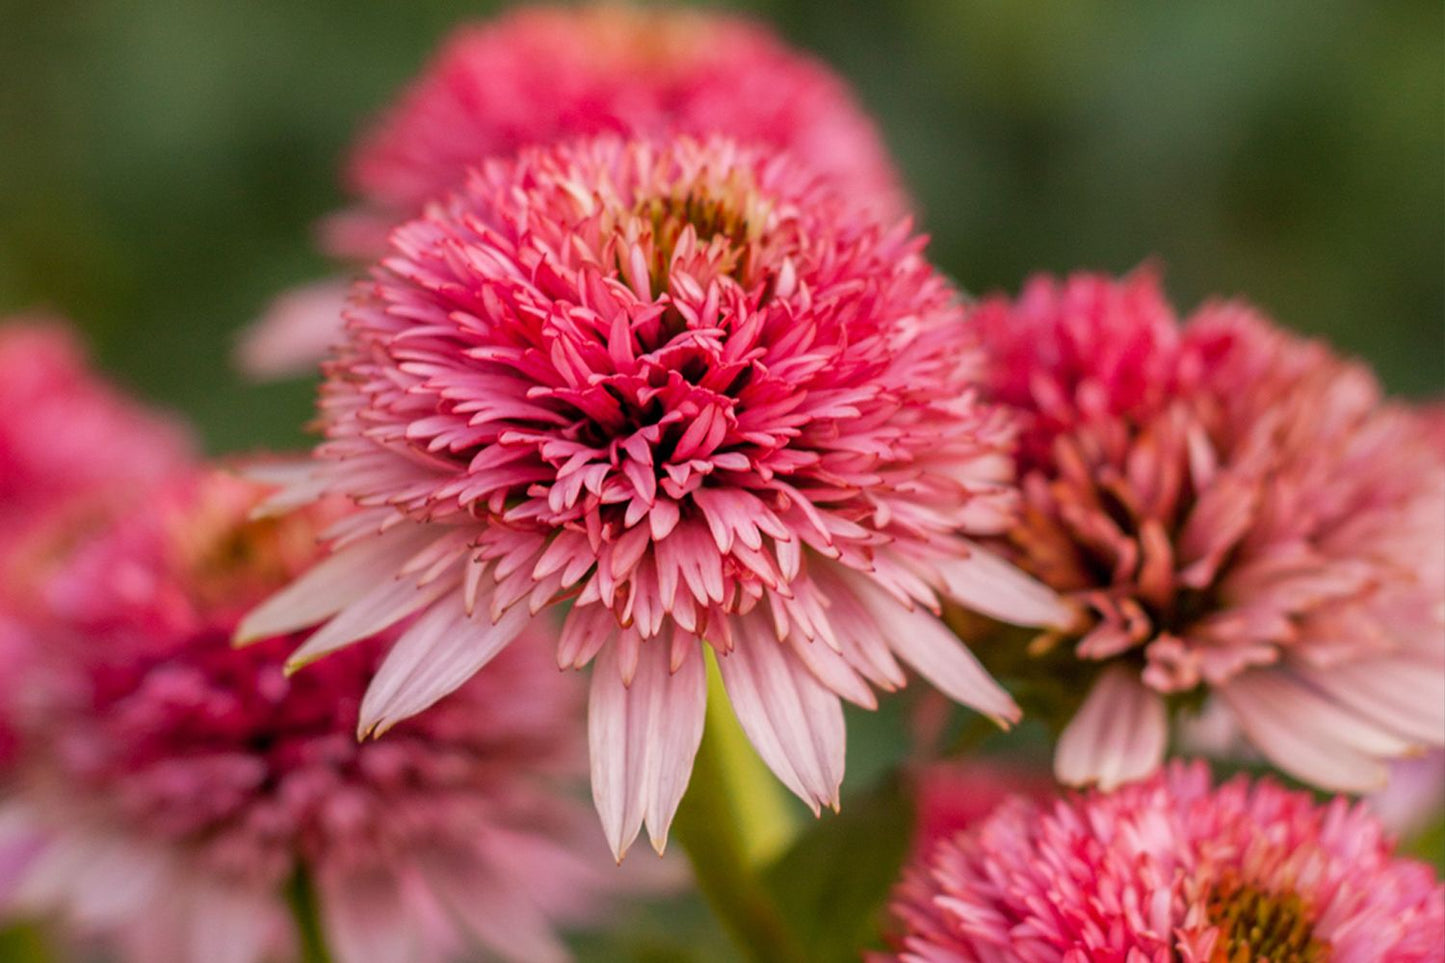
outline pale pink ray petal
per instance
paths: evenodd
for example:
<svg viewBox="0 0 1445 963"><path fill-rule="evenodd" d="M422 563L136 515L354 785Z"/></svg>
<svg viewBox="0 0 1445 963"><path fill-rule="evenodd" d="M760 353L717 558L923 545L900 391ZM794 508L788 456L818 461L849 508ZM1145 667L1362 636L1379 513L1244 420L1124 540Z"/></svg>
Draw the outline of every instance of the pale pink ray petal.
<svg viewBox="0 0 1445 963"><path fill-rule="evenodd" d="M1009 694L993 679L964 644L933 615L922 609L910 610L862 578L850 575L844 579L872 617L879 631L897 656L949 697L986 715L1005 727L1020 720L1021 711Z"/></svg>
<svg viewBox="0 0 1445 963"><path fill-rule="evenodd" d="M320 362L343 332L342 313L351 281L343 278L330 278L287 290L277 297L262 316L242 331L236 345L235 360L241 371L252 379L267 380L298 376L315 372Z"/></svg>
<svg viewBox="0 0 1445 963"><path fill-rule="evenodd" d="M241 622L235 633L236 644L244 644L310 627L334 615L380 586L392 582L409 557L437 536L422 525L409 524L398 526L369 540L356 543L325 559L251 611Z"/></svg>
<svg viewBox="0 0 1445 963"><path fill-rule="evenodd" d="M1301 682L1288 670L1262 670L1239 675L1220 691L1244 728L1274 762L1287 771L1316 771L1314 756L1305 749L1291 756L1289 764L1279 757L1282 748L1299 740L1339 758L1338 774L1330 777L1328 764L1320 767L1321 778L1317 785L1339 791L1360 791L1380 789L1386 781L1387 767L1382 760L1408 753L1413 746L1396 734ZM1275 733L1261 742L1256 730ZM1354 765L1356 758L1371 760L1368 766ZM1356 781L1368 777L1367 784Z"/></svg>
<svg viewBox="0 0 1445 963"><path fill-rule="evenodd" d="M670 666L670 647L657 638L639 645L638 664L630 685L624 685L616 642L604 648L593 666L588 725L594 801L615 859L621 861L645 821L655 849L662 849L673 816L685 790L704 727L706 700L705 660L695 648L674 673Z"/></svg>
<svg viewBox="0 0 1445 963"><path fill-rule="evenodd" d="M1054 766L1056 778L1068 785L1095 785L1106 791L1149 775L1163 760L1168 734L1168 721L1163 698L1140 682L1137 673L1122 665L1114 665L1104 671L1060 737L1056 748Z"/></svg>
<svg viewBox="0 0 1445 963"><path fill-rule="evenodd" d="M1387 782L1388 768L1383 762L1352 747L1341 744L1311 728L1297 706L1273 701L1274 692L1262 698L1247 684L1241 688L1238 684L1246 677L1240 676L1217 690L1252 742L1280 769L1300 779L1333 791L1366 792L1381 789Z"/></svg>
<svg viewBox="0 0 1445 963"><path fill-rule="evenodd" d="M1291 670L1310 685L1343 706L1348 706L1379 725L1422 745L1445 746L1445 671L1438 665L1405 657L1370 660L1318 669L1297 665Z"/></svg>
<svg viewBox="0 0 1445 963"><path fill-rule="evenodd" d="M239 469L238 474L243 478L265 485L274 486L277 490L261 502L253 511L253 517L271 517L285 514L320 500L334 483L334 479L322 464L309 457L296 458L280 458L249 463Z"/></svg>
<svg viewBox="0 0 1445 963"><path fill-rule="evenodd" d="M414 578L399 576L353 602L335 615L305 641L287 660L287 671L296 671L338 649L377 633L424 609L436 600L456 590L460 583L450 580L437 580L418 585Z"/></svg>
<svg viewBox="0 0 1445 963"><path fill-rule="evenodd" d="M767 621L754 615L735 619L734 634L742 639L731 651L717 658L726 690L742 726L758 753L780 779L816 812L823 806L836 807L844 768L845 730L841 700L824 687L784 644L775 640Z"/></svg>
<svg viewBox="0 0 1445 963"><path fill-rule="evenodd" d="M944 594L955 601L979 612L1011 624L1067 628L1077 620L1077 612L1053 590L995 554L975 544L969 544L965 557L953 557L933 562L942 580Z"/></svg>
<svg viewBox="0 0 1445 963"><path fill-rule="evenodd" d="M462 685L493 658L534 620L525 607L519 606L509 609L497 623L490 622L480 607L471 617L459 606L443 600L421 615L396 641L383 660L362 701L357 730L362 736L377 735L399 722L421 712Z"/></svg>

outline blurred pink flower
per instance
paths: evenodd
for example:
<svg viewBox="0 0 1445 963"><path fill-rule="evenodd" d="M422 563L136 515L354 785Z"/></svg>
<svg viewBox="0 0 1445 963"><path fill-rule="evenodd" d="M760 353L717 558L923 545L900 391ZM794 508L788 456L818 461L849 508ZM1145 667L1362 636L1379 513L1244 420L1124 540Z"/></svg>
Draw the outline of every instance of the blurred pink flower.
<svg viewBox="0 0 1445 963"><path fill-rule="evenodd" d="M879 133L844 81L818 60L787 45L764 25L731 15L694 10L604 4L580 7L526 7L455 32L422 74L359 142L346 169L347 185L361 203L326 222L322 244L337 258L369 261L386 254L389 231L464 184L468 170L490 158L509 159L525 148L604 134L643 138L721 134L774 151L783 150L836 183L855 203L889 220L901 217L909 205ZM325 350L340 335L342 298L332 282L287 294L242 339L239 358L246 371L261 378L313 371Z"/></svg>
<svg viewBox="0 0 1445 963"><path fill-rule="evenodd" d="M959 701L1006 722L1016 707L934 615L939 594L973 602L1006 619L1037 625L1071 617L1052 593L970 543L970 536L1002 533L1014 508L1008 422L975 401L971 378L978 365L952 291L920 256L921 241L858 216L823 184L787 159L720 140L659 147L604 138L489 165L452 204L395 232L396 255L359 292L348 313L348 342L330 368L321 406L327 439L314 463L299 467L284 506L331 491L363 506L330 559L248 617L242 639L328 622L293 658L300 665L415 612L424 613L397 642L362 705L362 732L379 731L423 709L477 671L554 601L572 601L556 654L562 667L592 662L591 727L593 791L609 841L620 857L645 822L658 849L688 779L704 721L706 644L718 651L722 677L743 726L772 771L811 806L836 805L845 749L840 696L865 706L905 682L899 659Z"/></svg>
<svg viewBox="0 0 1445 963"><path fill-rule="evenodd" d="M36 520L77 496L110 497L140 483L152 483L185 462L192 450L187 433L178 422L145 408L106 383L91 368L74 334L65 323L51 319L15 318L0 321L0 556L15 545Z"/></svg>
<svg viewBox="0 0 1445 963"><path fill-rule="evenodd" d="M914 779L917 813L917 822L914 834L914 852L920 856L928 851L938 842L971 828L989 817L998 806L1014 798L1043 799L1053 796L1056 786L1047 773L1000 761L971 759L933 763L920 771Z"/></svg>
<svg viewBox="0 0 1445 963"><path fill-rule="evenodd" d="M270 638L240 652L228 644L241 611L308 563L331 508L319 508L277 519L247 520L262 490L217 472L173 481L142 511L86 542L46 580L46 619L34 626L44 650L27 676L28 697L20 710L20 779L1 819L0 851L13 855L15 839L31 841L13 884L15 910L65 916L78 930L115 941L132 960L204 963L294 959L299 947L288 914L288 889L299 876L313 889L321 928L338 963L447 960L479 942L504 959L534 963L567 958L552 928L556 920L584 909L598 881L583 859L586 811L561 793L583 773L571 730L580 723L580 698L534 644L518 647L427 715L363 746L354 740L357 708L385 644L371 639L293 678L282 670L296 637Z"/></svg>
<svg viewBox="0 0 1445 963"><path fill-rule="evenodd" d="M16 616L27 600L17 589L17 575L37 566L37 533L58 527L57 516L86 517L111 511L189 459L192 447L187 432L178 422L142 406L102 380L91 368L74 332L64 321L37 317L0 318L0 783L7 779L15 737L9 726L10 702L19 692L18 680L32 648Z"/></svg>
<svg viewBox="0 0 1445 963"><path fill-rule="evenodd" d="M986 821L936 846L927 859L907 870L893 907L900 926L896 954L874 958L881 963L1219 963L1260 960L1350 963L1437 963L1444 958L1440 936L1445 930L1445 891L1426 864L1393 856L1393 847L1365 806L1339 798L1317 805L1308 793L1287 791L1267 779L1252 784L1243 776L1212 789L1206 766L1174 764L1150 779L1107 794L1092 792L1047 805L1020 798L1002 806Z"/></svg>
<svg viewBox="0 0 1445 963"><path fill-rule="evenodd" d="M981 339L993 351L995 396L1025 413L1020 469L1025 496L1023 522L1008 536L1017 564L1091 610L1093 621L1074 635L1034 644L1052 672L1078 671L1093 686L1060 738L1055 768L1062 781L1108 787L1152 772L1165 754L1168 698L1201 691L1214 695L1268 760L1301 779L1334 790L1365 790L1383 784L1388 760L1445 742L1445 457L1418 411L1386 401L1368 370L1275 327L1243 304L1209 303L1181 327L1148 271L1119 282L1095 276L1033 281L1016 303L994 298L972 313ZM1078 661L1061 653L1058 641L1069 642Z"/></svg>

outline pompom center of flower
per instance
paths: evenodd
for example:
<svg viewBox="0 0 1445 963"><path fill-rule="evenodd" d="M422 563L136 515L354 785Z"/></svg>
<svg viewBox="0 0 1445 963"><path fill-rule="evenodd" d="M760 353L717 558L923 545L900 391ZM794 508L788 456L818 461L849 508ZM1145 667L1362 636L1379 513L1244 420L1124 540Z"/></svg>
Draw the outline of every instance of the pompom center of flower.
<svg viewBox="0 0 1445 963"><path fill-rule="evenodd" d="M638 204L636 214L651 226L652 248L649 269L653 297L657 298L667 292L671 265L684 233L691 229L699 248L703 250L717 275L731 277L744 287L748 285L748 249L751 238L747 213L728 198L715 196L698 186L681 193L643 198Z"/></svg>
<svg viewBox="0 0 1445 963"><path fill-rule="evenodd" d="M1329 944L1314 937L1312 919L1304 900L1291 890L1273 894L1229 876L1216 886L1208 899L1208 918L1220 931L1220 937L1210 963L1253 963L1258 960L1267 960L1273 963L1325 963L1329 958Z"/></svg>

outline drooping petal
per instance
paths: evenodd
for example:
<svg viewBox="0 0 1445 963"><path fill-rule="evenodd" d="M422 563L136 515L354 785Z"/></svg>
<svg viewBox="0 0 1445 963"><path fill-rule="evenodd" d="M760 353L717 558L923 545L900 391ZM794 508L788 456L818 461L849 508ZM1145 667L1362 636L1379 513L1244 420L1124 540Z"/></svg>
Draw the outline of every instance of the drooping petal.
<svg viewBox="0 0 1445 963"><path fill-rule="evenodd" d="M1281 674L1265 670L1236 677L1218 692L1253 743L1279 768L1305 781L1334 791L1363 792L1381 789L1387 781L1388 767L1372 752L1382 745L1395 746L1390 737L1360 720L1356 722L1316 694L1284 679L1268 678Z"/></svg>
<svg viewBox="0 0 1445 963"><path fill-rule="evenodd" d="M361 705L358 730L361 735L379 734L400 721L421 712L466 682L530 624L533 618L524 606L516 606L506 612L500 620L492 624L480 608L469 617L459 605L436 604L399 636L384 659L368 689Z"/></svg>
<svg viewBox="0 0 1445 963"><path fill-rule="evenodd" d="M717 658L724 685L741 725L762 759L784 783L816 812L823 806L837 807L844 766L845 728L840 699L825 688L783 643L776 641L766 620L753 616L735 620L734 634L743 637L733 649Z"/></svg>
<svg viewBox="0 0 1445 963"><path fill-rule="evenodd" d="M1053 590L995 554L977 545L968 545L968 555L934 563L943 581L943 592L956 602L1010 624L1067 628L1077 619L1077 613Z"/></svg>
<svg viewBox="0 0 1445 963"><path fill-rule="evenodd" d="M1106 791L1149 775L1162 763L1168 736L1168 720L1162 698L1144 685L1135 672L1123 665L1114 665L1104 671L1060 737L1055 752L1055 776L1067 785L1095 785Z"/></svg>
<svg viewBox="0 0 1445 963"><path fill-rule="evenodd" d="M933 615L922 609L911 610L856 576L850 576L846 582L864 604L886 642L897 656L949 697L990 717L1003 726L1018 722L1022 712L1011 697L988 673L964 644Z"/></svg>
<svg viewBox="0 0 1445 963"><path fill-rule="evenodd" d="M235 634L237 644L244 644L310 627L334 615L382 586L392 583L408 558L436 536L422 525L402 525L368 540L355 543L320 562L295 581L252 610L240 623Z"/></svg>
<svg viewBox="0 0 1445 963"><path fill-rule="evenodd" d="M610 847L620 863L645 821L655 849L662 851L672 819L686 787L703 732L707 696L705 662L696 645L674 672L670 666L670 647L655 638L640 645L637 666L630 685L624 683L615 643L604 648L593 666L588 724L593 796Z"/></svg>

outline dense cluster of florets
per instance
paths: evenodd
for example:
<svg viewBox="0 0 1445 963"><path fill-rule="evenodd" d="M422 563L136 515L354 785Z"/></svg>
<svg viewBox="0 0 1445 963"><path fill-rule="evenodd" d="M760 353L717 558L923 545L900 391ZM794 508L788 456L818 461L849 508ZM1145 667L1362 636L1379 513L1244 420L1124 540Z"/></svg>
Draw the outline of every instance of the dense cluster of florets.
<svg viewBox="0 0 1445 963"><path fill-rule="evenodd" d="M1026 501L1021 524L1006 539L1013 560L1093 613L1081 632L1065 638L1081 661L1103 667L1097 684L1059 743L1058 773L1068 781L1112 783L1146 774L1162 759L1166 738L1165 698L1202 689L1219 697L1257 747L1288 772L1326 787L1359 790L1384 782L1384 760L1445 741L1445 554L1445 453L1431 440L1428 420L1405 406L1387 402L1369 371L1276 327L1244 305L1209 303L1181 325L1147 273L1119 282L1091 276L1033 282L1016 303L993 299L972 313L981 339L991 347L991 390L1025 416L1019 467Z"/></svg>
<svg viewBox="0 0 1445 963"><path fill-rule="evenodd" d="M684 785L702 726L704 643L716 650L732 702L758 750L786 783L814 806L836 803L844 750L840 696L873 706L872 684L890 690L905 683L900 658L959 700L1006 721L1015 707L932 615L942 595L973 601L1003 618L1035 625L1070 617L1051 593L974 545L970 536L1001 535L1013 517L1008 420L976 399L972 381L980 363L953 292L920 255L921 241L859 215L833 189L791 160L719 140L656 145L602 138L487 166L454 201L394 233L395 252L348 309L348 341L327 369L319 466L302 470L288 501L329 490L362 506L330 562L252 615L242 635L297 627L336 614L296 656L302 662L410 613L426 610L363 704L363 727L382 727L425 707L475 670L542 608L563 599L573 602L557 647L559 664L579 667L601 656L593 677L593 731L636 730L632 739L594 738L594 785L616 849L625 848L645 807L658 842ZM630 756L662 751L648 733L664 724L687 735L666 741L666 762L644 764ZM642 707L652 698L671 702L670 722ZM448 656L452 634L470 638L467 657ZM645 789L630 782L650 772L662 784Z"/></svg>
<svg viewBox="0 0 1445 963"><path fill-rule="evenodd" d="M277 637L240 652L229 646L237 618L258 599L295 576L311 561L332 505L278 519L246 520L263 490L217 473L172 480L146 511L90 539L42 580L44 615L27 623L40 652L26 674L27 698L18 715L19 759L7 826L23 825L33 843L16 887L19 904L60 913L119 942L133 959L190 961L275 959L296 953L286 894L303 883L315 893L327 940L341 960L444 959L476 940L520 962L562 957L545 918L584 903L591 884L584 860L570 851L581 837L576 809L556 792L581 761L568 736L577 703L566 680L533 648L521 647L428 714L374 743L357 744L354 733L360 697L384 653L384 641L372 638L301 675L286 675L283 661L298 639Z"/></svg>
<svg viewBox="0 0 1445 963"><path fill-rule="evenodd" d="M1393 856L1392 845L1364 806L1339 799L1321 806L1308 794L1240 777L1214 789L1203 764L1179 765L1113 793L1090 793L1049 804L1020 798L1005 804L983 822L939 844L905 876L894 906L899 926L895 963L1067 963L1086 960L1125 963L1230 963L1255 960L1420 963L1440 960L1440 933L1445 930L1445 891L1427 865Z"/></svg>

